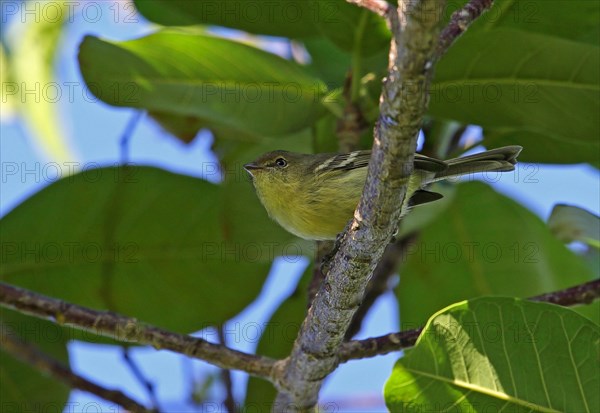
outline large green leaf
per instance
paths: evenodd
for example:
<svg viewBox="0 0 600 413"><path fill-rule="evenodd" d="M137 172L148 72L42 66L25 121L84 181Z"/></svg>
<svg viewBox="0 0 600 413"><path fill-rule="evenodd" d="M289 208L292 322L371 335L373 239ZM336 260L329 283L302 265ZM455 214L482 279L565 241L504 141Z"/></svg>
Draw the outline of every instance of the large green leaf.
<svg viewBox="0 0 600 413"><path fill-rule="evenodd" d="M374 13L343 0L336 0L332 1L316 1L315 5L319 15L325 18L317 20L317 26L326 37L343 50L361 55L373 55L389 47L391 35L384 19Z"/></svg>
<svg viewBox="0 0 600 413"><path fill-rule="evenodd" d="M495 294L526 297L569 287L592 279L592 274L583 261L568 249L552 235L543 221L518 203L496 192L487 185L480 182L459 184L451 203L440 216L422 230L420 237L410 250L400 272L401 278L397 288L403 324L414 326L422 325L432 313L454 302L483 295Z"/></svg>
<svg viewBox="0 0 600 413"><path fill-rule="evenodd" d="M433 85L430 112L435 116L483 126L486 138L491 147L517 142L525 147L521 158L525 161L562 163L581 162L598 162L600 123L600 53L597 22L600 17L600 3L587 1L533 1L529 2L515 1L497 2L490 12L477 22L455 44L439 63Z"/></svg>
<svg viewBox="0 0 600 413"><path fill-rule="evenodd" d="M450 306L432 317L414 347L396 365L385 387L385 402L391 412L456 411L486 412L491 411L524 412L600 412L600 370L598 366L600 346L600 327L569 309L549 304L528 302L517 299L496 297L475 299Z"/></svg>
<svg viewBox="0 0 600 413"><path fill-rule="evenodd" d="M493 8L482 16L473 30L489 30L502 27L507 28L513 28L528 32L563 38L577 42L598 45L600 33L600 26L598 22L600 18L600 6L597 2L586 0L508 0L495 3Z"/></svg>
<svg viewBox="0 0 600 413"><path fill-rule="evenodd" d="M3 345L0 341L0 398L2 406L2 411L10 412L39 410L39 406L44 406L55 411L61 411L69 396L70 390L65 384L38 371L35 367L15 358L2 350ZM68 355L66 345L69 338L68 330L47 321L27 316L23 314L0 307L0 328L3 334L14 334L17 338L37 347L46 354L68 366Z"/></svg>
<svg viewBox="0 0 600 413"><path fill-rule="evenodd" d="M226 0L135 0L135 5L145 18L162 25L175 26L201 24L222 26L246 31L251 33L295 38L316 35L315 22L324 17L332 18L333 10L326 16L320 16L315 1L303 0L256 0L252 1Z"/></svg>
<svg viewBox="0 0 600 413"><path fill-rule="evenodd" d="M318 0L280 0L276 1L262 0L248 2L225 0L202 0L198 1L180 0L135 0L136 8L149 20L164 25L175 26L201 24L222 26L246 31L251 33L294 38L312 38L323 34L343 50L352 51L356 50L365 55L376 53L389 45L390 33L383 19L375 14L343 0L322 1Z"/></svg>
<svg viewBox="0 0 600 413"><path fill-rule="evenodd" d="M222 188L202 180L148 167L127 167L90 170L54 183L27 200L5 216L1 221L3 258L0 273L3 280L81 305L101 309L109 309L177 331L187 332L222 323L247 306L259 292L275 254L273 244L278 245L285 233L276 227L263 227L251 241L238 235L241 220L231 220L221 204ZM248 204L259 200L248 199Z"/></svg>
<svg viewBox="0 0 600 413"><path fill-rule="evenodd" d="M165 30L139 39L122 42L110 42L88 35L80 45L79 60L82 74L91 91L102 100L115 106L129 106L181 117L196 117L208 122L240 131L263 135L280 135L304 129L317 117L322 109L320 100L325 91L324 85L317 79L309 75L302 66L277 56L237 42L187 31Z"/></svg>

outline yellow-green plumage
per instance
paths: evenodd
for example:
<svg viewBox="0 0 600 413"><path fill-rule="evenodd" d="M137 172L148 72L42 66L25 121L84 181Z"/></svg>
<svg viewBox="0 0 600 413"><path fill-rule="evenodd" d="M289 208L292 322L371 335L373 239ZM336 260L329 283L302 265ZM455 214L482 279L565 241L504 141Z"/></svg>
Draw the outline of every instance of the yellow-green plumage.
<svg viewBox="0 0 600 413"><path fill-rule="evenodd" d="M302 238L314 240L332 240L341 232L352 217L360 198L366 178L370 151L358 151L345 154L300 154L283 151L273 151L262 156L254 162L245 165L246 170L250 173L258 196L270 216L288 231ZM474 172L513 170L520 147L510 146L466 157L443 161L415 154L415 168L410 180L405 203L401 208L406 212L409 199L419 190L428 184L435 181ZM430 197L418 203L428 202L439 197Z"/></svg>

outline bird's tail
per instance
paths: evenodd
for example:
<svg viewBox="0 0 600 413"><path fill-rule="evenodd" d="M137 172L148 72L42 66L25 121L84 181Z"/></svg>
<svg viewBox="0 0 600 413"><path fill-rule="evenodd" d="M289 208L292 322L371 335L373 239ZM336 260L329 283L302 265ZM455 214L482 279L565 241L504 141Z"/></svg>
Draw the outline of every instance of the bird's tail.
<svg viewBox="0 0 600 413"><path fill-rule="evenodd" d="M517 161L517 157L522 150L521 146L514 145L494 149L468 156L446 160L445 163L449 166L445 169L436 173L433 179L428 182L433 182L469 174L483 172L505 172L514 170Z"/></svg>

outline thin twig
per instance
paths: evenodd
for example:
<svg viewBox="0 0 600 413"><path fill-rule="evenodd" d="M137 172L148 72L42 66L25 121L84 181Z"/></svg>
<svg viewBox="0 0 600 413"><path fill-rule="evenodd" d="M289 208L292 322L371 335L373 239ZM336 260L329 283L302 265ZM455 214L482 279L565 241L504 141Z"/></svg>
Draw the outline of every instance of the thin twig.
<svg viewBox="0 0 600 413"><path fill-rule="evenodd" d="M271 375L275 360L234 350L222 345L211 343L202 339L172 332L150 325L141 322L134 318L124 316L111 312L98 311L72 304L25 289L0 282L0 305L9 308L40 318L50 317L59 324L69 325L82 330L90 331L96 334L122 341L152 346L156 349L164 349L169 350L202 360L222 368L241 370L258 377L268 379Z"/></svg>
<svg viewBox="0 0 600 413"><path fill-rule="evenodd" d="M572 287L568 289L542 294L528 299L532 301L546 302L564 306L569 306L581 304L588 304L600 298L600 278L589 282Z"/></svg>
<svg viewBox="0 0 600 413"><path fill-rule="evenodd" d="M0 324L0 347L5 351L20 360L34 367L38 370L64 383L69 387L78 389L95 395L105 400L115 403L132 412L148 412L152 411L130 398L120 391L108 389L90 381L78 375L62 363L42 351L34 345L23 340L8 326L4 324Z"/></svg>
<svg viewBox="0 0 600 413"><path fill-rule="evenodd" d="M128 122L120 139L120 150L121 164L126 166L129 162L129 144L134 131L137 126L142 118L145 112L137 109Z"/></svg>
<svg viewBox="0 0 600 413"><path fill-rule="evenodd" d="M233 383L230 370L228 369L221 369L221 376L226 392L226 396L224 402L224 406L229 413L236 413L237 411L236 404L233 391ZM220 344L226 346L226 340L224 330L224 326L220 325L217 329Z"/></svg>
<svg viewBox="0 0 600 413"><path fill-rule="evenodd" d="M342 363L350 360L368 358L387 354L391 352L399 351L413 346L421 332L423 328L418 328L400 332L392 333L377 337L372 337L361 340L353 340L345 343L340 347L339 356Z"/></svg>
<svg viewBox="0 0 600 413"><path fill-rule="evenodd" d="M476 19L485 11L492 7L494 0L470 0L465 6L452 14L449 24L444 29L440 35L436 52L436 58L438 59L446 53L457 38L461 36Z"/></svg>
<svg viewBox="0 0 600 413"><path fill-rule="evenodd" d="M417 339L423 328L419 328L370 338L363 340L354 340L343 344L340 349L339 356L343 362L354 359L360 359L382 355L414 346ZM541 302L545 302L565 306L570 306L584 304L588 304L596 300L600 299L600 279L565 289L532 297L527 300Z"/></svg>
<svg viewBox="0 0 600 413"><path fill-rule="evenodd" d="M160 412L158 399L156 395L154 384L147 379L141 370L136 362L132 358L128 347L122 347L122 355L125 362L129 367L131 371L134 376L138 381L146 390L151 402L153 406L153 411Z"/></svg>

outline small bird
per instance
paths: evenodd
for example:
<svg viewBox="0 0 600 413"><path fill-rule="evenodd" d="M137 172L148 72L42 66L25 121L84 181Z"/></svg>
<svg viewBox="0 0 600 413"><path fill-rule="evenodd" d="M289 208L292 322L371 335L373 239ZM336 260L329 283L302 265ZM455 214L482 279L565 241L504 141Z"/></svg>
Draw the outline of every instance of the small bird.
<svg viewBox="0 0 600 413"><path fill-rule="evenodd" d="M368 165L371 155L371 150L363 150L345 153L302 154L278 150L264 154L253 162L244 165L244 169L249 173L259 198L271 218L292 234L308 240L334 240L352 217L360 199L366 179ZM412 207L440 199L443 195L423 190L428 185L437 181L468 174L480 172L504 172L513 170L522 146L507 146L476 154L444 161L418 154L414 158L414 170L410 178L404 203L400 207L403 215Z"/></svg>

